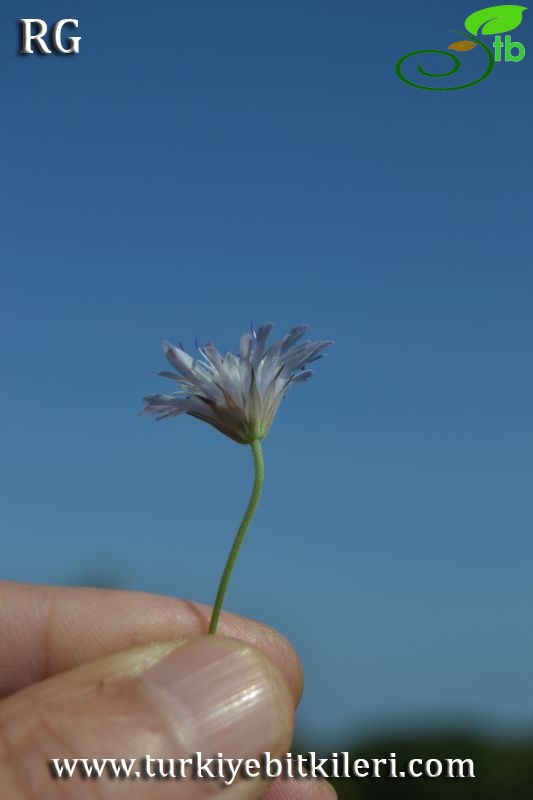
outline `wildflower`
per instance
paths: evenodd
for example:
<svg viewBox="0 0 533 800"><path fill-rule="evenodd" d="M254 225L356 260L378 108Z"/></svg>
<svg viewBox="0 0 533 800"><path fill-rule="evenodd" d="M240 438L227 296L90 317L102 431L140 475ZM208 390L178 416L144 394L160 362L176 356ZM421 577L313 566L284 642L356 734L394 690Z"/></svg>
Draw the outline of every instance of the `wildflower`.
<svg viewBox="0 0 533 800"><path fill-rule="evenodd" d="M306 341L297 345L309 326L300 324L267 349L267 341L274 325L270 324L261 325L256 332L252 323L251 332L241 336L239 356L229 352L221 355L212 342L203 347L197 346L201 358L194 358L183 349L164 341L163 346L166 357L177 372L164 371L157 374L178 382L179 391L168 394L157 394L146 396L144 414L156 414L158 420L186 413L207 422L232 439L244 445L262 439L267 435L281 401L292 386L305 381L314 373L305 367L323 356L322 352L332 341Z"/></svg>
<svg viewBox="0 0 533 800"><path fill-rule="evenodd" d="M235 561L261 495L264 473L261 440L267 435L281 401L293 385L306 381L313 374L306 366L322 357L324 349L334 342L328 341L306 341L297 344L308 329L308 325L299 325L267 349L267 341L273 327L270 323L260 326L256 332L252 322L251 331L241 337L239 355L229 352L221 355L211 342L203 347L197 346L201 358L192 358L181 345L177 347L167 342L163 343L164 353L176 372L163 371L158 374L178 382L178 391L170 394L156 394L145 397L145 407L142 413L155 415L158 420L186 413L205 421L235 441L250 445L254 459L255 475L251 496L228 557L219 585L209 626L209 634L215 634L223 603Z"/></svg>

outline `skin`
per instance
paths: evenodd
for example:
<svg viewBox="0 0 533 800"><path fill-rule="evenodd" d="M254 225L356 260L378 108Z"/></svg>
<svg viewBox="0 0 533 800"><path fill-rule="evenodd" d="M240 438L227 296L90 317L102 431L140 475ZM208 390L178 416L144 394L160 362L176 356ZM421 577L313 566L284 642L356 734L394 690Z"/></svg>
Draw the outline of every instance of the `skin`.
<svg viewBox="0 0 533 800"><path fill-rule="evenodd" d="M93 722L99 722L108 755L124 755L124 730L134 728L140 752L158 752L150 738L143 741L138 719L147 719L148 737L154 732L154 708L139 691L137 679L122 678L123 664L154 658L182 647L210 648L214 637L206 637L211 608L188 601L140 593L98 589L47 587L0 581L0 784L7 800L62 800L67 798L112 800L126 796L134 800L146 798L188 800L203 782L175 782L141 781L126 785L127 781L53 781L46 767L50 753L67 757L100 755L88 732ZM298 657L286 639L269 627L228 613L222 613L217 635L228 639L227 646L231 651L245 643L246 653L274 676L282 709L279 725L279 756L290 749L294 713L303 689L302 669ZM332 800L335 794L327 782L315 780L277 780L266 783L253 779L223 790L225 799L246 800L260 796L272 800ZM162 721L160 735L169 752L174 752L167 721ZM208 795L216 798L220 792L211 785Z"/></svg>

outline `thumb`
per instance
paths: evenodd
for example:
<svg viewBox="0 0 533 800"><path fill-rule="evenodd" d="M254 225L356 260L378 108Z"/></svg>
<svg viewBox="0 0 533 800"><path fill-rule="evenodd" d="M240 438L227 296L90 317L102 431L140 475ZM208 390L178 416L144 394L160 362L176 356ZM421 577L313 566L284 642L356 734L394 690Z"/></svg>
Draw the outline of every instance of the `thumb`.
<svg viewBox="0 0 533 800"><path fill-rule="evenodd" d="M178 773L177 762L199 752L204 759L221 754L225 758L258 758L263 751L270 751L273 757L282 755L290 745L293 727L293 698L276 667L251 645L216 635L179 642L154 643L100 659L26 688L0 703L0 783L3 797L13 800L27 800L37 796L44 800L107 798L196 800L223 790L226 799L253 800L266 788L262 780L237 780L228 787L220 779L190 780L190 770L184 780ZM113 765L108 763L101 778L95 776L93 759L116 759L115 766L120 769L120 759L135 759L130 778L112 779ZM51 758L63 766L65 758L70 759L69 768L78 759L72 779L58 778ZM176 777L150 779L148 775L160 772L159 759L166 775L172 760ZM91 780L87 780L86 764L93 767ZM146 755L154 759L146 770Z"/></svg>

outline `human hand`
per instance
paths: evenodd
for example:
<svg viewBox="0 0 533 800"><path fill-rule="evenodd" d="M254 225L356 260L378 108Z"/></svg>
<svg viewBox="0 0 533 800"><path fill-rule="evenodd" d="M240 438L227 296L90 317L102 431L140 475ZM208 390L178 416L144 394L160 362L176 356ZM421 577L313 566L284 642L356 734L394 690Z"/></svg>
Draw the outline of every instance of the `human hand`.
<svg viewBox="0 0 533 800"><path fill-rule="evenodd" d="M199 751L205 759L221 752L225 758L257 758L263 751L282 759L290 745L293 729L293 712L302 692L302 676L298 658L286 640L266 626L224 612L217 636L205 636L210 613L207 607L173 598L112 590L61 588L0 582L0 783L2 800L68 800L117 800L126 796L129 800L197 800L222 793L229 800L252 800L263 795L270 800L331 800L335 793L325 781L293 779L288 780L236 779L229 787L214 779L111 779L107 773L100 779L84 779L80 771L68 780L53 778L50 762L52 758L137 758L139 762L147 755L166 760L186 758Z"/></svg>

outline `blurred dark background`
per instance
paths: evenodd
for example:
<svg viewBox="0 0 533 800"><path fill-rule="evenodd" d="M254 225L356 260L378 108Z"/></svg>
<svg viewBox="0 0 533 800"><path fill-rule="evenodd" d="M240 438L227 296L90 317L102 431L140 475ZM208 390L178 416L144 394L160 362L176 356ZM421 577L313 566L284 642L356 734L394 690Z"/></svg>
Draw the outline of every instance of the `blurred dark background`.
<svg viewBox="0 0 533 800"><path fill-rule="evenodd" d="M385 729L381 735L359 739L356 735L342 739L342 749L350 752L350 759L388 758L391 753L395 754L398 771L405 770L410 759L438 759L445 765L450 758L471 759L474 763L475 778L389 778L331 779L340 800L387 800L391 798L406 800L488 800L526 800L533 796L533 737L514 740L489 739L481 734L470 734L463 730L440 730L435 727L390 735ZM323 758L338 750L332 744L331 748L322 751ZM299 742L296 752L305 754L309 748ZM384 764L380 774L386 774ZM415 768L419 772L422 768L417 764Z"/></svg>

